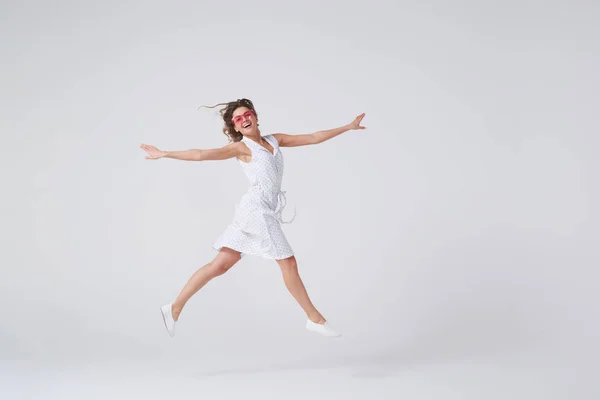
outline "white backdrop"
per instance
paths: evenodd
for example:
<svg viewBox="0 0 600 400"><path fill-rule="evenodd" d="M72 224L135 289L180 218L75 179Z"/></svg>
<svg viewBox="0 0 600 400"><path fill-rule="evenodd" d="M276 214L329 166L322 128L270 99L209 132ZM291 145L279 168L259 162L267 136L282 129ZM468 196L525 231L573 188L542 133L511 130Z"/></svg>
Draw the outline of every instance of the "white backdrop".
<svg viewBox="0 0 600 400"><path fill-rule="evenodd" d="M52 363L156 360L191 363L202 370L359 361L369 357L420 361L515 355L558 361L566 376L586 376L579 368L598 356L598 290L598 112L600 83L599 6L589 2L443 2L420 4L413 2L246 2L24 2L8 1L0 7L2 174L2 237L0 358ZM184 309L173 340L166 334L158 307L174 299L192 273L216 255L210 245L231 220L235 203L246 190L246 180L236 160L197 163L172 160L145 161L140 142L171 150L218 147L227 144L217 111L196 108L243 97L251 98L257 108L262 133L305 133L342 126L364 111L367 130L349 132L318 146L283 150L286 164L284 183L290 205L285 217L297 206L296 221L283 227L298 257L300 273L316 306L344 336L336 341L325 340L304 330L305 315L285 289L277 263L250 256L200 291Z"/></svg>

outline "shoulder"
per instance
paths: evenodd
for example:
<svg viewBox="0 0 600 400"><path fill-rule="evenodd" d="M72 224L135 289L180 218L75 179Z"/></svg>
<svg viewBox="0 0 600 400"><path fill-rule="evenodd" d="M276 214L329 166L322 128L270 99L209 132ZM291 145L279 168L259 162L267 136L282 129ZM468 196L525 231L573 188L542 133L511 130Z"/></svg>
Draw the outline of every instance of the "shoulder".
<svg viewBox="0 0 600 400"><path fill-rule="evenodd" d="M242 141L233 142L226 145L222 147L222 151L230 157L236 157L245 156L251 154L249 147Z"/></svg>
<svg viewBox="0 0 600 400"><path fill-rule="evenodd" d="M268 137L272 138L275 143L279 146L281 146L282 142L284 139L285 134L279 133L274 133L276 134L272 134L268 135Z"/></svg>
<svg viewBox="0 0 600 400"><path fill-rule="evenodd" d="M244 143L234 142L226 145L219 148L213 148L204 150L200 150L202 160L223 160L248 154L249 150Z"/></svg>
<svg viewBox="0 0 600 400"><path fill-rule="evenodd" d="M313 145L318 143L314 134L293 134L277 133L272 135L276 140L280 147L295 147L300 146Z"/></svg>
<svg viewBox="0 0 600 400"><path fill-rule="evenodd" d="M239 142L234 142L230 144L229 144L235 152L235 157L239 160L246 162L249 162L252 156L252 152L251 150L246 143L242 141L237 141Z"/></svg>
<svg viewBox="0 0 600 400"><path fill-rule="evenodd" d="M251 153L250 152L250 150L246 143L242 141L237 141L239 142L234 142L227 145L227 146L231 146L232 150L234 148L237 153L242 155Z"/></svg>

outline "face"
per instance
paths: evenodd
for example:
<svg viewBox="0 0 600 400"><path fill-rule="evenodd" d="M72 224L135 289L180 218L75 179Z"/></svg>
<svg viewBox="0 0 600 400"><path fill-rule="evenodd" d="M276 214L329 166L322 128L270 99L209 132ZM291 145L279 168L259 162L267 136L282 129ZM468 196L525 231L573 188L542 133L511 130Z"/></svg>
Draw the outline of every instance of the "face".
<svg viewBox="0 0 600 400"><path fill-rule="evenodd" d="M234 112L232 116L232 120L235 130L245 135L254 131L257 127L257 120L255 115L253 111L246 107L238 107Z"/></svg>

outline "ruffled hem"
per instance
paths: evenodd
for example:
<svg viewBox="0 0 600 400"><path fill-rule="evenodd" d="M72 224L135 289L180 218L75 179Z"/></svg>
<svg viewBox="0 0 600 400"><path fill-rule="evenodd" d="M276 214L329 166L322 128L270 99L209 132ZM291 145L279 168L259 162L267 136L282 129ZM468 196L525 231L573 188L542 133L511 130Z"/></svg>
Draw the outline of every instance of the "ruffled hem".
<svg viewBox="0 0 600 400"><path fill-rule="evenodd" d="M219 245L215 243L212 247L215 251L220 251L224 247L240 252L240 256L243 257L246 255L250 255L257 256L267 259L272 260L281 260L296 255L292 252L286 255L271 255L258 252L250 250L245 250L238 246L225 244Z"/></svg>
<svg viewBox="0 0 600 400"><path fill-rule="evenodd" d="M256 245L256 238L241 238L246 235L239 229L232 225L230 225L224 233L213 243L212 248L217 251L220 251L223 246L234 250L240 252L242 257L246 255L252 255L261 257L266 259L277 260L288 258L294 255L293 250L288 245L283 247L288 247L289 251L280 253L256 250L256 247L260 247L260 245ZM231 237L233 232L241 237L239 240L235 240L235 236ZM273 245L268 247L274 247Z"/></svg>

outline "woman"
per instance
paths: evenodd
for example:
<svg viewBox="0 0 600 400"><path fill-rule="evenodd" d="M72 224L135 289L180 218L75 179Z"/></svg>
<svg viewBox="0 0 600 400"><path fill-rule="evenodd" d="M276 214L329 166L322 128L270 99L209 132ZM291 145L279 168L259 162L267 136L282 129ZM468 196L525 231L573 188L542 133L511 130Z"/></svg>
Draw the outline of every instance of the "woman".
<svg viewBox="0 0 600 400"><path fill-rule="evenodd" d="M350 124L338 128L307 134L292 135L280 133L262 136L259 127L257 113L252 102L246 98L227 103L221 103L208 108L224 105L220 112L224 122L223 132L227 135L231 143L221 148L204 150L162 151L151 145L142 144L141 148L147 152L147 159L169 158L190 161L223 160L236 157L249 180L250 186L248 191L236 206L233 221L212 246L219 252L214 259L195 272L184 287L175 301L160 307L164 323L170 336L174 337L174 327L184 306L191 297L212 279L225 273L246 254L250 254L277 261L281 269L285 285L307 315L306 329L326 336L337 337L342 336L333 329L312 303L300 278L294 253L281 228L281 223L290 223L282 219L282 211L286 204L285 192L281 190L284 163L280 147L295 147L321 143L349 130L366 129L360 124L365 114L361 114Z"/></svg>

